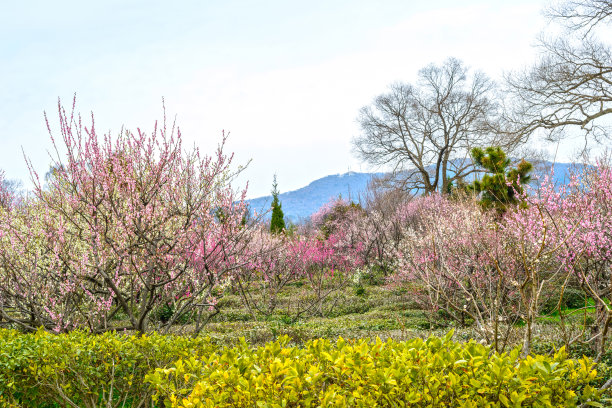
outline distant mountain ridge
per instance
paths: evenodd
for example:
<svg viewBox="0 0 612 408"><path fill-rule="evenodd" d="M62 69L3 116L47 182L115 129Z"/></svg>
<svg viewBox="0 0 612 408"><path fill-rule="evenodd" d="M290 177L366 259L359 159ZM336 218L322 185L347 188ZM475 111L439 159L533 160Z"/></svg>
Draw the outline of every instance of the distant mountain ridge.
<svg viewBox="0 0 612 408"><path fill-rule="evenodd" d="M279 194L279 199L282 205L282 209L286 219L295 222L308 218L322 206L333 198L340 196L347 199L358 200L359 195L365 192L368 184L373 177L381 176L385 173L370 173L349 172L342 174L331 175L315 180L306 186L296 190ZM272 200L272 195L247 200L252 211L256 211L260 214L269 210Z"/></svg>
<svg viewBox="0 0 612 408"><path fill-rule="evenodd" d="M285 218L295 223L308 218L322 206L332 199L340 196L348 200L357 201L366 190L368 183L375 177L379 177L385 174L381 172L374 173L352 172L342 174L330 175L313 181L306 186L296 190L279 194L279 198ZM272 200L271 195L247 200L251 210L261 214L269 210ZM565 184L569 178L569 171L572 165L565 163L554 163L554 179L557 184ZM553 164L548 161L535 165L534 177L548 174ZM268 213L266 218L270 218Z"/></svg>

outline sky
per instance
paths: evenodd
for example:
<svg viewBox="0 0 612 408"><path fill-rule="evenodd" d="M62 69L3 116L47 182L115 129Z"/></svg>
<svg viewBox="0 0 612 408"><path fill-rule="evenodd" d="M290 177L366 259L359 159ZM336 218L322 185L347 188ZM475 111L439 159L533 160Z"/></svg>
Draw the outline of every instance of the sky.
<svg viewBox="0 0 612 408"><path fill-rule="evenodd" d="M235 166L250 163L235 183L242 187L249 182L248 197L268 195L276 173L280 192L295 190L322 176L347 172L376 170L360 162L351 152L351 140L360 133L356 118L360 108L368 104L395 81L414 82L420 68L453 57L499 81L504 72L521 69L537 60L537 36L547 30L547 20L540 12L549 2L541 0L486 1L328 0L295 1L279 0L237 1L188 0L20 1L0 0L0 167L9 179L21 179L27 188L30 184L24 154L42 175L49 168L51 143L43 115L46 111L53 131L58 129L57 110L58 98L69 107L76 92L77 108L86 118L93 111L97 130L117 134L121 128L151 131L156 120L162 117L162 96L169 116L177 120L186 146L196 146L204 153L213 153L224 131L230 133L225 151L234 153ZM571 145L561 152L560 161L569 157Z"/></svg>

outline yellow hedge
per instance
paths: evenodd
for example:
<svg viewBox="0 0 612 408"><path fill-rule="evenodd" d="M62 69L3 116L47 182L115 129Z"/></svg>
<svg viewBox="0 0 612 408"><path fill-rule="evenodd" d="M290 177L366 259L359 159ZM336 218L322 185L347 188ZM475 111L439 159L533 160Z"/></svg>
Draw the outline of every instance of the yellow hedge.
<svg viewBox="0 0 612 408"><path fill-rule="evenodd" d="M490 349L472 342L464 344L451 341L451 336L404 342L313 340L303 347L291 346L287 337L255 349L243 341L237 347L225 348L214 345L207 339L152 334L139 336L111 333L92 335L80 331L59 335L43 332L23 334L10 330L0 330L0 406L55 407L59 406L90 407L288 407L569 407L584 403L593 407L609 404L591 384L598 376L593 364L587 357L577 361L568 359L563 349L551 357L538 356L520 359L518 350L499 355L491 353Z"/></svg>
<svg viewBox="0 0 612 408"><path fill-rule="evenodd" d="M369 342L365 340L350 342L340 339L335 343L325 340L312 340L303 348L287 346L287 337L254 350L244 342L238 347L220 351L199 359L193 357L176 361L172 367L157 370L145 379L157 389L156 397L170 407L368 407L571 407L583 402L593 406L602 406L598 392L589 384L598 376L588 358L577 361L569 360L562 349L552 357L537 356L519 360L519 349L499 355L491 353L489 348L473 342L463 344L450 341L450 334L443 338L416 339L408 342L383 341Z"/></svg>
<svg viewBox="0 0 612 408"><path fill-rule="evenodd" d="M48 407L57 406L97 407L104 406L139 406L150 403L153 391L149 385L143 382L145 375L161 367L167 366L177 359L200 354L208 354L218 349L206 339L152 334L139 336L110 333L92 335L82 331L75 331L67 334L55 335L41 330L36 333L22 334L12 330L0 330L0 406Z"/></svg>

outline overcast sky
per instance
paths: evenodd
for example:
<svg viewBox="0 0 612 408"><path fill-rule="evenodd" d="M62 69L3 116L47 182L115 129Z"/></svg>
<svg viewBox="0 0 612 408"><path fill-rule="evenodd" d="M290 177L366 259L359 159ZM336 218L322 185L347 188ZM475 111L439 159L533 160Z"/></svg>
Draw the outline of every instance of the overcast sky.
<svg viewBox="0 0 612 408"><path fill-rule="evenodd" d="M418 69L452 56L498 80L508 70L518 69L536 60L536 36L546 29L547 20L540 13L548 1L539 0L487 1L330 0L290 1L191 0L15 1L0 0L0 166L11 179L21 179L29 186L22 149L42 174L48 169L50 142L42 111L46 111L57 130L57 98L69 105L76 91L78 110L87 115L93 110L98 131L118 132L122 126L150 130L162 112L162 96L169 114L176 117L187 145L197 145L202 151L213 152L223 130L231 132L227 151L235 152L236 165L252 161L239 182L249 181L249 197L268 195L275 172L281 192L297 189L324 175L371 170L352 156L350 140L360 131L355 120L359 110L394 81L414 82Z"/></svg>

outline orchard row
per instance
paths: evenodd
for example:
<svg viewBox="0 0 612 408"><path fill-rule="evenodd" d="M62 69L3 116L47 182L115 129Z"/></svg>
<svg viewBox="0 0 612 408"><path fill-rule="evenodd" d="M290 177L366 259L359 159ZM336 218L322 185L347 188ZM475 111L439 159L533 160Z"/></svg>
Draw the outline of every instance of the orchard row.
<svg viewBox="0 0 612 408"><path fill-rule="evenodd" d="M52 135L57 154L50 174L42 181L32 169L35 188L31 195L16 197L3 190L0 214L0 324L33 332L40 327L53 332L66 332L79 328L95 333L120 330L200 333L214 314L223 313L219 301L228 290L238 294L251 315L270 315L278 307L278 296L287 285L296 285L301 291L286 313L294 320L306 315L326 315L332 294L354 281L367 269L383 270L388 285L405 287L433 319L443 316L463 325L473 325L479 337L498 351L506 350L511 332L521 331L524 355L530 351L534 325L546 300L559 315L564 343L587 342L602 354L609 345L612 322L611 298L612 222L612 169L605 159L574 174L568 185L556 186L547 178L526 189L517 189L513 202L499 211L479 204L476 196L455 191L412 198L389 188L375 189L360 205L335 199L312 216L311 222L289 231L271 233L262 218L250 213L245 202L246 191L236 192L230 183L234 175L231 156L224 153L225 136L213 156L202 155L198 150L183 150L180 130L163 122L150 134L127 131L116 137L98 135L93 122L88 128L75 112L67 113L60 105L60 134ZM585 311L593 315L591 324L582 326L579 331L566 327L564 295L569 289L583 293Z"/></svg>

